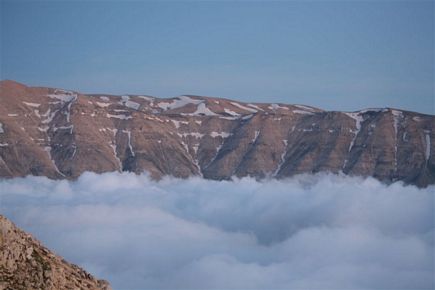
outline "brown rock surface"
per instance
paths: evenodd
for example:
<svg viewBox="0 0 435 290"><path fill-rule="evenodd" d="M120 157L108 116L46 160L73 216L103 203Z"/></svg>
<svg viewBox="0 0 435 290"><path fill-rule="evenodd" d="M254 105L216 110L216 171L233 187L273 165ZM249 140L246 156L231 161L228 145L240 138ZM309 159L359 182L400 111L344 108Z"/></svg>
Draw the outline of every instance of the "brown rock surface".
<svg viewBox="0 0 435 290"><path fill-rule="evenodd" d="M17 290L22 290L42 289L46 290L79 289L110 290L111 288L108 282L104 280L98 280L90 274L77 266L69 263L46 248L30 235L19 229L11 222L0 214L0 289Z"/></svg>
<svg viewBox="0 0 435 290"><path fill-rule="evenodd" d="M5 177L32 175L43 175L52 178L76 178L85 171L103 172L116 171L149 172L155 179L167 174L181 178L197 175L213 179L227 179L234 175L238 176L271 177L281 178L300 173L326 171L363 176L372 176L387 183L399 180L420 186L435 184L435 151L434 116L387 108L345 112L327 111L300 105L245 103L216 98L193 96L184 96L168 99L162 99L146 96L87 95L58 89L29 87L12 81L1 81L0 89L0 176Z"/></svg>

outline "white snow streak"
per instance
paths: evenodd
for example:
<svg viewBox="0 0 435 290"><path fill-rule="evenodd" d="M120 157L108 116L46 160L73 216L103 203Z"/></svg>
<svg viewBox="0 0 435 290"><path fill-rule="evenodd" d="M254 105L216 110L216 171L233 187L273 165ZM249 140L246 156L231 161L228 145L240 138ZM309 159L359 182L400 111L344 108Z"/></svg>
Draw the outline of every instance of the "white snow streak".
<svg viewBox="0 0 435 290"><path fill-rule="evenodd" d="M27 102L23 101L24 104L31 107L36 107L36 108L40 106L42 104L36 103Z"/></svg>
<svg viewBox="0 0 435 290"><path fill-rule="evenodd" d="M107 112L106 117L111 118L115 118L125 120L132 119L132 117L131 116L127 116L123 114L119 115L115 115L109 114Z"/></svg>
<svg viewBox="0 0 435 290"><path fill-rule="evenodd" d="M130 151L133 157L134 155L135 157L135 154L132 147L131 142L131 131L127 130L122 130L122 132L127 134L128 138L128 144Z"/></svg>
<svg viewBox="0 0 435 290"><path fill-rule="evenodd" d="M306 111L298 110L292 110L293 113L300 114L315 115L313 114L315 113Z"/></svg>
<svg viewBox="0 0 435 290"><path fill-rule="evenodd" d="M57 172L63 176L64 178L65 176L58 168L56 164L54 159L52 158L51 151L52 148L50 146L46 146L45 148L44 146L44 149L47 153L49 158L51 161L56 171Z"/></svg>
<svg viewBox="0 0 435 290"><path fill-rule="evenodd" d="M210 133L210 136L214 138L218 137L227 138L233 134L226 132L219 132L219 133L214 131Z"/></svg>
<svg viewBox="0 0 435 290"><path fill-rule="evenodd" d="M235 102L230 102L232 105L244 110L248 111L252 113L257 113L258 111L252 108L247 107Z"/></svg>

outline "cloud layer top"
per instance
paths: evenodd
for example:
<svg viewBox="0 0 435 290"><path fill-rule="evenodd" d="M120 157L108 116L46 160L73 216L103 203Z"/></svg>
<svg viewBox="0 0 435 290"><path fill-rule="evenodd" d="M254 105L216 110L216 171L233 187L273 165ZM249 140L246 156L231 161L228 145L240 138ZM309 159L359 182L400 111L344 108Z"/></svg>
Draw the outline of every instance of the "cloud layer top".
<svg viewBox="0 0 435 290"><path fill-rule="evenodd" d="M332 175L304 175L281 181L276 180L259 182L248 178L221 182L193 178L186 180L166 178L159 182L152 181L145 175L110 173L101 175L86 173L75 182L53 181L39 176L0 181L0 211L64 257L109 280L115 289L193 288L247 289L344 288L420 289L434 287L434 186L422 190L399 184L387 186L373 179L362 179Z"/></svg>

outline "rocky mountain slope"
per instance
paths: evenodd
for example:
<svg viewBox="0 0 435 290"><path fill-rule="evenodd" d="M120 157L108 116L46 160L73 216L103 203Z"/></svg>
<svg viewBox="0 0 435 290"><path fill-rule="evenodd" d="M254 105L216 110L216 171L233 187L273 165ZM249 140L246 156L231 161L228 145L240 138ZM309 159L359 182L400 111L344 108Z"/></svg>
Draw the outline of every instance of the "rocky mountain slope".
<svg viewBox="0 0 435 290"><path fill-rule="evenodd" d="M236 176L272 177L281 178L300 173L325 171L363 176L372 176L386 182L400 181L421 186L435 183L435 163L434 116L387 108L379 109L368 109L355 112L326 111L301 105L245 103L224 99L194 96L183 96L167 99L144 96L89 95L54 88L31 87L12 81L1 81L0 89L0 177L10 177L31 175L43 175L53 178L75 178L85 171L103 172L114 171L149 172L155 179L167 174L179 177L197 175L213 179L226 179Z"/></svg>
<svg viewBox="0 0 435 290"><path fill-rule="evenodd" d="M98 280L77 266L67 262L43 246L34 238L16 227L11 221L0 215L0 289L22 290L41 289L54 290L67 289L109 290L111 288L108 282L103 280Z"/></svg>

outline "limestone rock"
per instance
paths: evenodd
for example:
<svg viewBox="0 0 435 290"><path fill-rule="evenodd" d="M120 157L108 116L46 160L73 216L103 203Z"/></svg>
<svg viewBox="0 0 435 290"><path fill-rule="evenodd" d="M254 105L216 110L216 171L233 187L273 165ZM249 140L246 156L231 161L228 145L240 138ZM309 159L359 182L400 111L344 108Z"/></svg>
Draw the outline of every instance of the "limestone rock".
<svg viewBox="0 0 435 290"><path fill-rule="evenodd" d="M30 235L19 229L11 222L0 214L0 290L28 290L39 289L50 290L73 289L106 290L111 290L109 283L104 280L98 280L94 277L77 266L69 263L53 253Z"/></svg>
<svg viewBox="0 0 435 290"><path fill-rule="evenodd" d="M169 99L132 95L118 96L98 94L91 95L51 88L30 87L11 81L1 81L0 89L0 177L12 177L29 175L39 175L57 178L75 179L85 171L102 172L116 171L149 172L154 179L169 175L184 178L197 175L212 179L229 179L234 175L240 177L246 176L283 178L300 173L311 173L325 171L361 176L371 176L388 183L399 180L422 187L435 183L435 143L435 116L388 108L370 109L353 112L326 111L308 106L258 103L245 103L224 99L195 96L182 96Z"/></svg>

